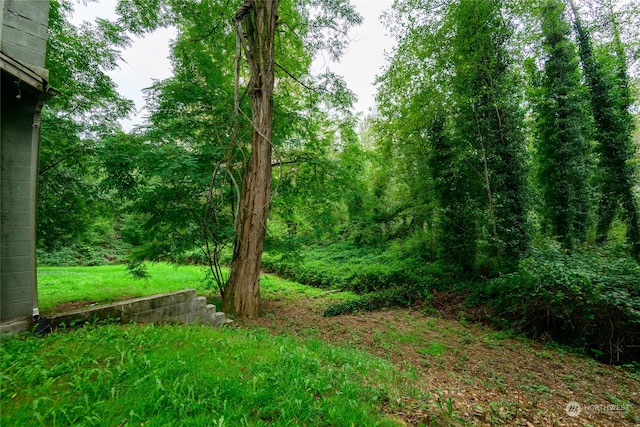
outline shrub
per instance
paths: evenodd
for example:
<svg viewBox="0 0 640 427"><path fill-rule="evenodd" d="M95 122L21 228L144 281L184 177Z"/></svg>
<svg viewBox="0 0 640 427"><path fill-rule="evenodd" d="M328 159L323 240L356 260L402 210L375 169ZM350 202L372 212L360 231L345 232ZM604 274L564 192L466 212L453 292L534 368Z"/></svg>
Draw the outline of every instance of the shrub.
<svg viewBox="0 0 640 427"><path fill-rule="evenodd" d="M430 285L432 281L430 275L426 273L427 263L418 258L406 257L399 257L395 251L377 252L364 248L357 248L344 243L325 247L311 247L306 250L304 258L289 259L276 257L267 255L263 257L263 268L268 271L298 282L320 288L339 289L363 294L410 286L424 287Z"/></svg>
<svg viewBox="0 0 640 427"><path fill-rule="evenodd" d="M386 251L376 251L369 248L358 248L345 243L322 247L309 247L304 252L304 258L278 258L267 254L263 259L263 267L269 271L297 282L321 288L338 289L363 294L358 299L331 306L325 311L324 316L333 316L362 310L367 311L394 306L407 306L423 300L429 296L429 291L436 281L428 271L431 266L419 257L400 256L397 247Z"/></svg>
<svg viewBox="0 0 640 427"><path fill-rule="evenodd" d="M47 251L43 249L37 249L36 253L39 266L91 266L117 264L125 262L126 256L128 249L125 245L118 246L102 245L78 244L73 246L61 247Z"/></svg>
<svg viewBox="0 0 640 427"><path fill-rule="evenodd" d="M483 296L499 315L504 316L512 322L513 327L535 337L546 337L560 343L580 348L609 363L626 361L639 358L638 345L640 341L640 266L629 258L617 258L603 252L587 251L570 253L560 250L557 245L550 244L544 249L535 251L532 257L522 261L517 272L489 281Z"/></svg>
<svg viewBox="0 0 640 427"><path fill-rule="evenodd" d="M431 297L427 289L417 289L413 286L406 286L404 287L396 287L363 295L356 299L342 303L330 305L324 312L323 316L328 317L332 317L345 314L352 314L361 311L372 311L390 307L395 307L410 306L419 301L427 300Z"/></svg>

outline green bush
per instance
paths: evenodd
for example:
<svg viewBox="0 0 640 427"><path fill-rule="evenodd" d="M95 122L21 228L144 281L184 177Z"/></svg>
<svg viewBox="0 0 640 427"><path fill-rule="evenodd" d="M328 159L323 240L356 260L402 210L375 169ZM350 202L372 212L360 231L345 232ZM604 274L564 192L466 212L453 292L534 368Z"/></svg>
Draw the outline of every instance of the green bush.
<svg viewBox="0 0 640 427"><path fill-rule="evenodd" d="M403 287L396 287L385 290L370 293L360 296L356 299L341 303L331 305L325 309L323 316L328 317L332 317L345 314L352 314L361 311L374 311L384 308L410 306L417 301L422 301L430 299L430 295L426 289L417 289L413 286L405 286Z"/></svg>
<svg viewBox="0 0 640 427"><path fill-rule="evenodd" d="M418 258L404 257L398 256L397 251L374 252L369 248L358 248L345 244L339 244L323 247L310 247L304 251L304 258L291 259L266 255L263 259L263 269L300 283L326 289L339 289L362 294L401 288L406 286L429 287L433 281L430 275L425 273L428 264Z"/></svg>
<svg viewBox="0 0 640 427"><path fill-rule="evenodd" d="M124 245L120 246L77 244L77 245L62 247L54 249L48 251L44 249L37 249L36 253L37 257L38 265L45 266L93 266L125 263L128 250Z"/></svg>
<svg viewBox="0 0 640 427"><path fill-rule="evenodd" d="M543 337L584 350L609 363L636 360L640 357L638 346L640 342L640 266L629 258L619 258L601 251L565 252L556 245L550 244L543 249L535 251L531 257L521 262L517 272L489 281L480 299L486 299L498 314L505 317L512 322L513 327L537 338Z"/></svg>
<svg viewBox="0 0 640 427"><path fill-rule="evenodd" d="M267 254L263 259L263 266L266 270L300 283L326 289L337 289L362 294L359 298L340 304L332 305L326 309L324 316L333 316L361 311L367 311L394 306L407 306L429 298L430 290L436 282L433 275L428 272L431 266L418 257L409 257L406 253L401 256L397 247L384 251L375 251L370 248L358 248L345 243L321 247L309 247L304 252L304 258L282 258Z"/></svg>

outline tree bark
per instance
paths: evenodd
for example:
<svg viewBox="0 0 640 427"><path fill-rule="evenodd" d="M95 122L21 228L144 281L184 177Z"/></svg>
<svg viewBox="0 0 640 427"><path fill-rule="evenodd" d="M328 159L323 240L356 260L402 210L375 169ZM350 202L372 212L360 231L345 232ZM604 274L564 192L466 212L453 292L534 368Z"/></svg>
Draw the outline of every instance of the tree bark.
<svg viewBox="0 0 640 427"><path fill-rule="evenodd" d="M274 77L274 40L279 0L245 0L234 18L240 43L249 67L250 77L248 88L251 106L253 131L252 135L251 154L243 176L242 191L236 224L236 237L230 275L224 292L223 305L224 311L239 317L252 318L258 317L260 312L260 294L259 281L268 210L270 202L272 174L271 168L272 151L273 101Z"/></svg>

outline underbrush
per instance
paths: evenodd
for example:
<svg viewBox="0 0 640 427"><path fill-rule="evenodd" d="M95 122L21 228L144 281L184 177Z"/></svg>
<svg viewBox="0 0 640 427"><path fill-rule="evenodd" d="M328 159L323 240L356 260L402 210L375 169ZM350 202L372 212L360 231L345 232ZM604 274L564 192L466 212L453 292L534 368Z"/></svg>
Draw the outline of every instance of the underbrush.
<svg viewBox="0 0 640 427"><path fill-rule="evenodd" d="M438 280L428 269L432 267L418 258L410 257L402 257L393 249L382 252L374 252L369 248L359 248L346 244L311 247L305 249L303 257L293 258L286 258L265 254L263 261L263 269L296 282L324 289L349 291L361 295L344 303L330 306L325 312L326 317L363 310L367 311L393 306L406 306L429 298L430 290Z"/></svg>
<svg viewBox="0 0 640 427"><path fill-rule="evenodd" d="M396 269L387 269L383 271L381 267L384 263L384 254L372 252L369 248L358 248L346 245L306 247L303 255L295 258L265 255L263 259L263 268L280 276L288 278L299 283L325 289L339 289L360 292L373 291L383 283L388 288L385 279L390 279ZM368 280L364 280L366 276Z"/></svg>
<svg viewBox="0 0 640 427"><path fill-rule="evenodd" d="M100 245L78 244L79 245L67 246L49 250L39 249L36 252L38 265L45 266L93 266L117 264L121 264L126 262L129 249L123 245L118 246Z"/></svg>
<svg viewBox="0 0 640 427"><path fill-rule="evenodd" d="M408 286L404 286L370 293L358 296L348 301L329 305L322 314L327 317L331 317L346 314L350 314L361 311L375 311L383 308L409 306L416 302L418 298L415 288Z"/></svg>
<svg viewBox="0 0 640 427"><path fill-rule="evenodd" d="M329 306L325 311L325 316L333 316L394 306L407 306L431 301L433 292L438 291L457 296L457 300L466 302L460 305L460 310L467 310L470 318L510 328L542 341L552 341L588 354L606 363L632 363L640 359L640 265L620 251L591 249L568 253L551 242L534 250L532 255L520 263L517 271L492 279L479 278L457 283L448 275L445 267L436 263L427 263L412 257L399 258L394 251L372 253L370 249L355 248L346 244L309 248L302 260L283 260L267 256L265 265L272 271L296 281L319 287L352 291L362 295L345 302Z"/></svg>
<svg viewBox="0 0 640 427"><path fill-rule="evenodd" d="M545 248L535 250L532 256L522 262L516 272L482 283L474 284L469 298L471 303L487 303L496 316L506 319L513 328L537 339L550 340L582 350L607 363L620 363L640 360L640 266L631 259L600 251L593 250L569 253L549 243Z"/></svg>
<svg viewBox="0 0 640 427"><path fill-rule="evenodd" d="M320 341L271 336L265 331L240 331L218 328L171 326L106 325L80 329L66 333L55 333L44 338L19 336L2 339L0 363L2 374L0 394L2 425L99 425L122 426L157 425L196 426L249 425L255 426L314 425L350 426L355 425L387 426L402 425L399 421L384 414L381 408L392 406L401 387L406 386L406 378L398 378L391 363L355 350L335 347Z"/></svg>

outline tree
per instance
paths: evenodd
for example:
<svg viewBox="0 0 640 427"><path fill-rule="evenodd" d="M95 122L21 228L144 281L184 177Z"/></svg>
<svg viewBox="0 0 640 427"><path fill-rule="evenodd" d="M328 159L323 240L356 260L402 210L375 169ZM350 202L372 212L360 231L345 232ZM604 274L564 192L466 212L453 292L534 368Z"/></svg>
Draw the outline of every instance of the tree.
<svg viewBox="0 0 640 427"><path fill-rule="evenodd" d="M559 1L551 0L542 4L542 17L543 43L546 55L544 66L544 76L537 107L538 115L536 126L538 135L537 156L539 165L538 180L541 186L544 203L544 217L548 222L553 236L557 236L565 248L572 249L586 239L588 213L590 209L591 180L590 145L587 138L587 126L589 119L586 108L576 47L569 38L571 28L564 18L564 7Z"/></svg>
<svg viewBox="0 0 640 427"><path fill-rule="evenodd" d="M99 181L100 167L95 155L101 137L119 129L117 120L127 115L132 109L133 103L119 95L113 82L106 72L116 67L120 54L119 49L127 45L128 40L119 27L105 20L98 19L95 24L85 23L78 27L71 24L69 18L73 10L72 3L67 0L52 0L50 7L46 65L50 75L50 84L61 93L46 104L42 113L42 138L40 156L38 216L38 234L39 246L49 249L79 242L87 236L101 216L110 217L110 203L107 195L100 191Z"/></svg>
<svg viewBox="0 0 640 427"><path fill-rule="evenodd" d="M401 34L399 46L385 75L385 81L379 98L389 140L384 144L391 144L401 162L405 162L411 178L422 185L409 184L418 191L411 196L422 201L423 212L435 212L439 257L448 267L470 274L476 266L476 257L481 249L485 259L496 259L491 268L510 269L527 252L530 237L527 216L528 191L523 120L524 115L520 108L520 92L511 65L509 46L512 31L505 17L506 11L502 2L461 0L448 2L399 2L397 19ZM434 198L438 208L428 207Z"/></svg>
<svg viewBox="0 0 640 427"><path fill-rule="evenodd" d="M462 150L445 126L444 113L435 114L427 129L430 135L430 147L429 164L434 184L435 195L439 205L439 212L438 257L446 266L467 275L471 274L474 268L478 250L477 202L472 195L477 191L476 183L471 179L465 167L465 162L468 152Z"/></svg>
<svg viewBox="0 0 640 427"><path fill-rule="evenodd" d="M513 268L528 249L529 243L529 229L527 217L527 201L529 197L525 163L525 136L523 132L523 114L519 106L520 98L516 79L509 67L511 62L508 46L512 31L503 15L503 3L498 1L461 0L452 6L449 18L453 26L451 61L452 74L451 83L455 104L455 127L458 144L469 147L468 164L469 180L480 180L485 194L477 203L487 214L490 255L496 257L500 267Z"/></svg>
<svg viewBox="0 0 640 427"><path fill-rule="evenodd" d="M149 180L157 190L172 182L173 189L162 196L196 214L180 215L172 208L173 218L159 215L160 209L153 208L155 225L182 224L173 231L184 237L190 236L199 247L205 242L215 243L220 227L226 229L226 219L221 223L209 222L210 218L228 218L228 214L234 215L235 241L230 276L225 284L219 283L225 311L240 316L254 317L259 314L259 274L269 208L271 202L272 152L276 148L279 164L290 163L280 157L286 155L291 141L305 136L302 122L314 121L315 106L304 106L307 95L301 88L309 91L308 99L317 102L316 90L324 85L327 99L345 93L338 79L328 73L314 82L309 77L311 57L320 50L327 50L333 55L339 55L343 47L334 36L343 32L360 18L346 1L284 2L282 8L280 1L247 1L232 15L227 1L208 0L198 3L173 0L145 3L128 0L120 0L118 9L124 23L133 33L143 33L162 25L176 24L180 32L173 50L176 75L173 79L156 84L150 94L152 124L145 133L155 151L173 153L177 162L203 168L201 160L208 161L214 171L207 185L202 175L177 165L159 170L153 166L146 171L150 176L164 177L171 169L186 174L180 179ZM220 185L231 190L224 199L226 208L209 196L220 193ZM158 199L137 204L147 216L152 203L159 204ZM236 56L228 42L236 34ZM201 229L208 237L202 238L188 230ZM210 212L214 205L216 214L202 216L202 212ZM340 99L342 109L351 98ZM247 134L251 135L251 144L244 143ZM184 251L187 246L179 246L174 253ZM248 98L250 109L246 108L243 101ZM174 198L178 193L188 197Z"/></svg>
<svg viewBox="0 0 640 427"><path fill-rule="evenodd" d="M470 196L465 164L465 149L455 142L452 131L452 96L449 82L447 58L450 54L448 39L450 27L445 25L445 19L452 3L426 0L418 2L397 2L388 16L387 24L397 36L398 41L385 72L378 80L379 88L377 97L378 113L375 119L376 153L380 160L380 185L374 189L387 193L378 196L378 200L393 200L395 205L393 220L398 223L403 215L414 227L410 238L421 241L420 254L425 261L433 260L436 254L447 270L457 273L472 271L477 253L477 206Z"/></svg>
<svg viewBox="0 0 640 427"><path fill-rule="evenodd" d="M597 240L602 243L606 240L609 228L617 212L621 206L627 226L627 237L635 257L640 257L640 209L633 187L637 184L637 168L633 162L637 153L633 138L634 123L630 110L631 99L629 79L626 63L626 59L612 9L613 31L614 71L610 73L603 61L595 55L589 30L583 25L576 7L572 4L575 20L575 26L578 37L580 57L589 91L592 111L595 120L598 160L598 178L601 192L598 216Z"/></svg>
<svg viewBox="0 0 640 427"><path fill-rule="evenodd" d="M254 318L259 316L260 304L259 279L261 268L261 261L267 223L267 215L270 202L272 174L273 96L275 76L274 69L275 33L279 0L246 0L235 15L234 20L237 29L238 49L242 48L249 67L250 80L247 89L250 98L252 117L252 137L251 152L246 170L243 176L238 218L236 218L236 237L230 275L224 294L223 310L244 317Z"/></svg>
<svg viewBox="0 0 640 427"><path fill-rule="evenodd" d="M234 16L237 41L236 57L238 62L243 51L249 70L249 79L246 91L249 95L252 117L252 137L251 152L243 175L239 209L236 221L236 237L230 275L224 294L223 310L244 317L258 317L260 307L259 278L271 195L272 167L274 93L276 58L275 36L279 10L279 0L246 0ZM327 48L334 58L341 53L344 44L330 35L340 32L341 28L360 21L359 15L355 14L348 1L321 1L316 4L318 16L307 21L307 30L313 38L311 49ZM240 78L238 63L236 70L236 87ZM238 88L236 90L236 109L239 110Z"/></svg>

